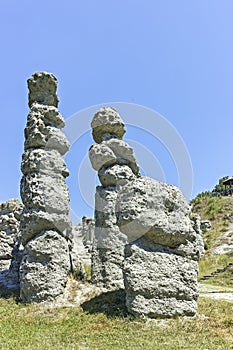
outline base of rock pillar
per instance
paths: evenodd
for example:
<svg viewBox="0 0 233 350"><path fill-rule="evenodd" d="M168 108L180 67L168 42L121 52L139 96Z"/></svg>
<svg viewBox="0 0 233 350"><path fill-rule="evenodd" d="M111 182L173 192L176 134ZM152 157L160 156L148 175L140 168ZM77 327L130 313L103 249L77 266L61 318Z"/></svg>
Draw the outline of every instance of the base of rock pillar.
<svg viewBox="0 0 233 350"><path fill-rule="evenodd" d="M20 268L20 300L26 303L38 303L48 301L54 301L64 293L70 267L69 252L68 244L65 238L55 231L49 230L48 231L44 231L38 235L28 243L26 244Z"/></svg>
<svg viewBox="0 0 233 350"><path fill-rule="evenodd" d="M124 289L123 274L122 270L124 257L123 256L123 248L122 250L122 254L119 254L119 251L110 250L106 249L99 249L97 250L94 246L92 254L92 282L98 286L110 290Z"/></svg>
<svg viewBox="0 0 233 350"><path fill-rule="evenodd" d="M140 246L140 242L127 245L125 251L124 280L126 292L126 304L128 312L137 316L156 318L157 317L194 316L197 311L197 306L198 290L197 277L198 267L197 262L185 257L180 256L170 253L169 249L162 252L154 250L152 251L146 247Z"/></svg>

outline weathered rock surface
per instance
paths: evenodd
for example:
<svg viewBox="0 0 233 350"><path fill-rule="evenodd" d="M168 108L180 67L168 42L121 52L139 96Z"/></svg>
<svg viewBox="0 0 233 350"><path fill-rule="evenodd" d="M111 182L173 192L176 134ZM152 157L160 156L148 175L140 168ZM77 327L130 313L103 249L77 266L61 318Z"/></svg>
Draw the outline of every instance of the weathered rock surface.
<svg viewBox="0 0 233 350"><path fill-rule="evenodd" d="M57 88L57 79L52 73L42 72L38 72L32 75L32 77L28 79L29 99L29 108L35 102L46 105L53 106L57 107L59 100L56 92Z"/></svg>
<svg viewBox="0 0 233 350"><path fill-rule="evenodd" d="M111 289L117 289L124 288L123 279L123 271L122 273L124 258L124 248L126 241L125 234L121 233L116 223L115 205L117 196L117 191L115 187L110 187L104 188L100 186L96 187L95 205L95 231L92 254L92 281L99 286Z"/></svg>
<svg viewBox="0 0 233 350"><path fill-rule="evenodd" d="M114 186L125 185L130 180L134 180L135 176L130 168L126 165L114 165L106 168L102 168L98 173L99 179L103 187Z"/></svg>
<svg viewBox="0 0 233 350"><path fill-rule="evenodd" d="M93 138L96 143L100 143L109 139L115 138L122 139L123 136L125 132L125 129L124 124L120 116L115 109L114 109L110 107L105 107L103 108L102 108L95 114L91 123L92 131Z"/></svg>
<svg viewBox="0 0 233 350"><path fill-rule="evenodd" d="M25 247L20 270L20 279L21 287L20 296L23 301L30 302L35 302L52 301L54 300L63 294L67 279L67 274L70 268L69 251L67 240L58 233L59 232L47 230L48 231L43 231L29 242Z"/></svg>
<svg viewBox="0 0 233 350"><path fill-rule="evenodd" d="M94 169L98 171L99 179L102 185L96 188L95 205L95 231L92 255L92 281L98 285L110 289L119 289L124 287L123 282L123 273L122 273L124 258L124 248L126 241L126 235L120 231L117 225L116 212L115 208L119 188L123 186L140 174L139 170L134 154L133 149L125 142L121 140L125 132L124 124L118 113L113 108L103 108L95 114L91 124L93 130L92 134L94 139L97 143L90 148L89 153L89 158Z"/></svg>
<svg viewBox="0 0 233 350"><path fill-rule="evenodd" d="M184 249L183 255L198 259L200 254L200 243L198 239L197 234L192 227L191 219L189 218L191 209L181 192L174 186L165 184L146 177L141 177L131 182L118 192L117 203L116 201L117 222L122 232L125 233L130 242L143 236L148 240L156 244L160 244L171 248L179 254L182 254L182 250Z"/></svg>
<svg viewBox="0 0 233 350"><path fill-rule="evenodd" d="M147 240L143 238L127 246L125 251L126 255L124 270L125 285L127 295L126 300L126 304L129 312L137 316L162 317L172 317L182 315L186 315L190 316L195 315L197 308L198 288L197 283L194 283L197 277L198 266L196 261L173 254L167 248L167 251L162 247L151 244L149 245Z"/></svg>
<svg viewBox="0 0 233 350"><path fill-rule="evenodd" d="M21 235L19 229L19 220L23 207L21 203L16 199L12 199L4 203L0 204L0 296L19 295L19 266L21 261L23 248L21 244Z"/></svg>
<svg viewBox="0 0 233 350"><path fill-rule="evenodd" d="M25 151L23 155L21 168L23 173L21 184L21 195L24 206L23 214L21 220L21 230L24 247L24 253L20 268L20 299L25 302L41 302L57 298L63 294L70 269L70 259L69 250L72 246L71 241L71 224L68 217L69 209L69 193L64 180L69 173L62 157L69 149L69 143L61 129L65 124L61 115L57 109L58 99L56 92L57 81L54 75L50 73L39 72L34 74L28 81L30 110L25 130Z"/></svg>
<svg viewBox="0 0 233 350"><path fill-rule="evenodd" d="M196 232L189 217L191 209L181 192L174 186L164 184L146 177L142 177L134 180L123 187L118 193L116 204L117 222L121 231L127 235L129 242L125 249L124 277L126 292L126 304L129 312L139 316L158 317L171 317L179 315L195 315L197 310L198 287L197 282L198 267L197 262L203 249L203 242L201 232Z"/></svg>
<svg viewBox="0 0 233 350"><path fill-rule="evenodd" d="M80 267L80 261L82 265L91 266L91 254L93 246L94 232L95 224L93 219L87 218L85 216L82 218L82 222L75 226L72 231L73 235L73 248L71 253L73 265L73 270L77 271Z"/></svg>

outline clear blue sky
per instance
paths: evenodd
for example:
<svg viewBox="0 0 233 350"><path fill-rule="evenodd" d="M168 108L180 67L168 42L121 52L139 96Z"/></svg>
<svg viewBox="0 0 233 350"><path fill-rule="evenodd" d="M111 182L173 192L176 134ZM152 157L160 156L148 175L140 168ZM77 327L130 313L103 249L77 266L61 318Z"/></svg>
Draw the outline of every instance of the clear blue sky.
<svg viewBox="0 0 233 350"><path fill-rule="evenodd" d="M233 4L232 0L122 0L116 1L110 0L86 1L72 0L65 1L43 0L37 2L22 0L1 0L0 6L1 55L0 114L1 123L0 136L1 146L0 200L4 201L13 197L19 197L20 163L23 150L23 132L28 111L26 79L36 71L51 71L58 77L60 101L59 108L65 119L79 111L96 104L103 104L110 101L135 103L156 110L172 124L184 140L192 162L194 177L193 196L201 191L212 189L220 177L233 174L232 160L233 126ZM68 182L71 194L71 206L77 216L92 215L92 209L85 204L78 188L78 170L92 142L91 134L87 132L71 148L66 161L72 173ZM127 136L154 152L165 174L166 181L177 184L177 177L174 166L159 143L129 127ZM93 190L87 180L87 187L92 196Z"/></svg>

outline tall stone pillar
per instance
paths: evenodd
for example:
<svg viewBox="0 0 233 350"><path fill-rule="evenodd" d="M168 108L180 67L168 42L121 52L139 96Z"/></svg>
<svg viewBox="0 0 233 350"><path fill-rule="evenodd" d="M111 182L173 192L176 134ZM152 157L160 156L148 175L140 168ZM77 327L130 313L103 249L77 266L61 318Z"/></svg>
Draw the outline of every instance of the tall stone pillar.
<svg viewBox="0 0 233 350"><path fill-rule="evenodd" d="M21 219L21 229L24 248L24 253L20 268L20 297L23 302L40 302L54 300L63 295L70 267L69 248L69 235L71 231L71 225L68 217L69 209L69 192L64 180L69 174L62 156L69 150L69 143L61 130L65 124L63 118L57 108L58 103L57 88L57 79L52 73L39 72L34 74L28 80L30 111L28 115L26 124L24 150L21 167L23 175L21 182L21 197L25 207Z"/></svg>
<svg viewBox="0 0 233 350"><path fill-rule="evenodd" d="M116 211L115 209L117 197L119 189L123 187L131 180L135 179L139 174L139 169L136 162L132 148L127 143L122 140L125 130L124 124L118 113L112 108L101 108L95 115L91 124L93 130L92 134L96 143L89 149L89 157L93 168L97 171L102 186L97 186L95 198L95 229L92 260L92 281L98 285L106 288L110 290L124 288L123 276L124 250L126 242L126 235L122 233L117 225Z"/></svg>

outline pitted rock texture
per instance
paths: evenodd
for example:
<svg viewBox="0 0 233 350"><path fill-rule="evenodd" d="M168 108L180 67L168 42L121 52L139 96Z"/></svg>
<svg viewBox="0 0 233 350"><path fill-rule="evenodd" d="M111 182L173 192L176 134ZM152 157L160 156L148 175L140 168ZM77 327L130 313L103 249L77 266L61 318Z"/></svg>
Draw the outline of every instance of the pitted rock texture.
<svg viewBox="0 0 233 350"><path fill-rule="evenodd" d="M124 165L114 165L106 168L102 168L98 173L99 178L101 183L103 187L114 186L125 185L130 180L134 180L135 176L132 171L128 166Z"/></svg>
<svg viewBox="0 0 233 350"><path fill-rule="evenodd" d="M23 174L21 182L21 196L24 206L20 224L24 249L24 255L20 269L20 297L23 302L41 302L59 297L64 291L70 266L69 250L72 246L71 224L68 217L69 209L69 194L65 179L69 174L62 156L69 150L69 143L61 129L66 124L57 108L58 100L56 91L57 85L57 79L52 73L40 72L34 74L28 81L30 110L25 130L25 141L24 145L25 151L22 157L21 167Z"/></svg>
<svg viewBox="0 0 233 350"><path fill-rule="evenodd" d="M72 242L73 240L73 245L71 253L72 269L75 277L79 276L84 279L86 275L84 268L85 265L91 267L91 254L93 246L93 242L94 234L95 223L93 219L85 217L82 218L82 222L73 227L72 233L73 237Z"/></svg>
<svg viewBox="0 0 233 350"><path fill-rule="evenodd" d="M34 103L32 106L28 116L25 131L25 141L24 146L25 150L29 149L36 148L51 150L57 150L63 156L69 149L69 143L65 136L60 129L64 126L64 121L57 108L50 106L44 106L38 103Z"/></svg>
<svg viewBox="0 0 233 350"><path fill-rule="evenodd" d="M125 127L123 122L120 116L114 108L109 107L106 107L102 108L95 114L91 123L92 131L93 138L96 143L100 143L109 139L115 138L122 139L123 136L125 132Z"/></svg>
<svg viewBox="0 0 233 350"><path fill-rule="evenodd" d="M123 279L123 271L122 273L124 258L124 248L126 241L125 234L121 233L116 223L115 204L117 196L117 191L115 187L104 188L99 185L96 189L95 202L95 228L92 255L92 279L93 283L111 290L124 288Z"/></svg>
<svg viewBox="0 0 233 350"><path fill-rule="evenodd" d="M12 295L17 296L19 295L19 266L21 261L23 248L21 244L21 236L19 228L19 222L20 216L22 212L23 207L21 203L16 199L11 199L4 203L0 204L0 296L4 296L4 297Z"/></svg>
<svg viewBox="0 0 233 350"><path fill-rule="evenodd" d="M196 314L197 309L198 285L194 282L197 278L198 268L197 261L174 254L167 248L149 243L144 237L126 246L125 252L126 256L124 270L125 285L127 294L126 303L129 312L137 316L160 317L171 317L185 315L192 316Z"/></svg>
<svg viewBox="0 0 233 350"><path fill-rule="evenodd" d="M127 241L125 234L120 231L117 222L115 207L119 188L123 187L139 175L139 168L136 162L133 150L127 143L121 140L125 132L125 127L123 122L117 111L110 107L106 107L101 109L95 114L91 123L93 139L98 143L90 147L89 156L92 166L98 173L99 179L102 185L96 188L95 203L95 231L92 254L92 281L98 285L112 290L123 288L123 273L122 273L124 258L124 247Z"/></svg>
<svg viewBox="0 0 233 350"><path fill-rule="evenodd" d="M118 193L116 204L116 210L117 222L121 231L127 235L129 242L125 249L124 277L126 292L126 304L129 312L137 316L158 317L172 317L180 315L195 315L197 311L198 288L197 279L198 267L197 262L203 249L203 241L201 233L194 230L190 215L191 209L181 192L174 186L165 184L146 177L142 177L134 180L123 187Z"/></svg>
<svg viewBox="0 0 233 350"><path fill-rule="evenodd" d="M53 106L57 107L59 100L56 92L57 88L57 79L52 73L42 72L36 72L36 73L32 75L32 77L28 79L27 84L28 82L29 96L29 108L35 102L46 105Z"/></svg>
<svg viewBox="0 0 233 350"><path fill-rule="evenodd" d="M136 240L142 236L153 243L167 246L181 254L184 248L184 256L188 255L193 258L198 260L200 256L200 244L197 233L193 228L190 218L191 209L180 190L174 186L165 184L147 177L142 177L131 182L119 191L116 204L117 222L122 232L125 233L130 241ZM202 237L200 232L199 236Z"/></svg>
<svg viewBox="0 0 233 350"><path fill-rule="evenodd" d="M25 246L20 271L20 278L21 286L20 297L23 302L35 302L37 303L47 301L52 301L54 300L63 294L67 279L67 274L70 268L69 251L67 240L56 231L48 230L42 232L34 238Z"/></svg>
<svg viewBox="0 0 233 350"><path fill-rule="evenodd" d="M197 262L203 250L203 241L202 234L197 222L190 220L190 208L181 192L174 186L164 184L146 177L140 177L139 170L132 148L125 142L121 140L125 130L123 122L115 110L105 107L95 114L92 122L93 138L98 143L90 148L89 155L93 168L97 170L102 187L97 187L95 203L95 241L92 258L92 265L93 281L111 288L111 281L121 281L122 269L126 291L126 304L129 312L137 316L158 317L171 317L179 315L194 315L197 310L198 289L197 284ZM123 285L116 282L114 288L119 288ZM124 257L121 251L125 246Z"/></svg>

